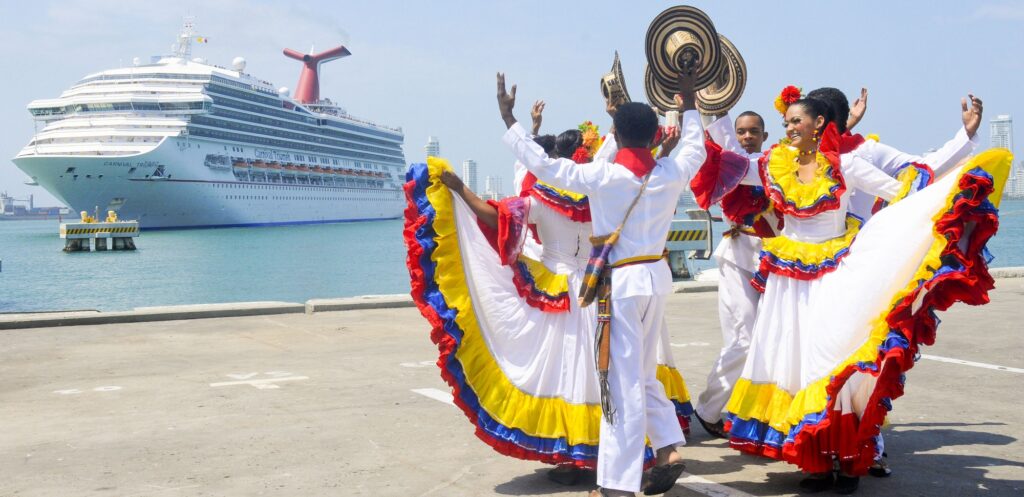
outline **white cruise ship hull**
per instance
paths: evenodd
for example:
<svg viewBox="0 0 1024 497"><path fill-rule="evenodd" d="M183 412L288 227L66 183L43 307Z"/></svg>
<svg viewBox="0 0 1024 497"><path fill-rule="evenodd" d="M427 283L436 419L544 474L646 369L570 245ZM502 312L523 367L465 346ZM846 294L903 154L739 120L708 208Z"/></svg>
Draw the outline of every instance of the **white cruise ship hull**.
<svg viewBox="0 0 1024 497"><path fill-rule="evenodd" d="M138 220L142 229L168 229L307 224L395 219L400 217L404 205L402 191L396 188L369 188L275 182L263 180L245 181L238 178L230 167L210 168L205 161L208 154L225 154L234 143L191 137L167 137L149 151L131 156L63 155L45 155L21 154L13 162L23 171L74 211L98 212L102 218L108 209L117 211L119 218ZM163 166L160 177L151 176L157 166Z"/></svg>

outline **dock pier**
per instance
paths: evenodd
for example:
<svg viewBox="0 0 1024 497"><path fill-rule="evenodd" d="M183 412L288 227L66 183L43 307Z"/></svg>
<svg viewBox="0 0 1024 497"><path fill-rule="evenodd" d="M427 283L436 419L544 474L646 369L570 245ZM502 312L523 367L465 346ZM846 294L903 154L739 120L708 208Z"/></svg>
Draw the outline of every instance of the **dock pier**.
<svg viewBox="0 0 1024 497"><path fill-rule="evenodd" d="M81 215L81 221L72 223L60 223L60 238L66 240L63 252L88 252L94 250L98 252L108 250L107 240L110 239L109 250L124 251L137 250L133 239L139 236L139 226L137 221L123 221L118 219L114 211L109 211L107 217L104 222L100 222L83 211Z"/></svg>

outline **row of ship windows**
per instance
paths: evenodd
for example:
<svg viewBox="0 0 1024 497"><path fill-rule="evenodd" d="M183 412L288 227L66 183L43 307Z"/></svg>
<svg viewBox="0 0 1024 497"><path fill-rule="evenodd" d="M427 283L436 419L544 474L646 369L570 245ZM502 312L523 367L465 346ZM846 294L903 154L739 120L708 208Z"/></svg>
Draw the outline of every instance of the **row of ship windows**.
<svg viewBox="0 0 1024 497"><path fill-rule="evenodd" d="M396 146L389 149L359 144L349 141L343 141L330 137L312 136L308 134L301 134L258 126L249 125L223 120L221 126L261 134L267 134L304 141L361 150L388 156L395 156L401 153L400 149ZM234 119L268 125L281 126L309 133L312 131L278 121L281 124L261 123L262 119L250 115L219 109L215 109L212 115L225 119ZM209 117L202 116L195 116L191 121L199 124L210 123ZM359 140L359 137L352 136L345 139L352 140ZM270 119L266 120L275 121Z"/></svg>
<svg viewBox="0 0 1024 497"><path fill-rule="evenodd" d="M268 109L261 107L259 112L269 112L288 119L313 124L319 124L316 118L302 115L297 112L300 108L296 106L296 111L290 111L279 110L283 102L279 99L271 98L260 95L228 88L219 87L215 85L208 85L208 93L215 95L221 94L248 101L254 101L272 108ZM324 119L326 125L342 129L378 136L389 139L396 140L401 137L396 133L391 133ZM224 83L215 77L214 82L219 84Z"/></svg>
<svg viewBox="0 0 1024 497"><path fill-rule="evenodd" d="M287 189L294 188L295 184L278 185L270 184L258 184L242 183L238 184L228 183L211 183L215 188L240 189L247 189L251 190L255 189L262 190ZM329 188L321 187L314 187L304 187L302 191L336 192L340 187ZM345 189L345 193L351 190Z"/></svg>
<svg viewBox="0 0 1024 497"><path fill-rule="evenodd" d="M229 116L238 119L266 124L313 133L323 134L329 137L353 140L397 149L399 145L395 142L355 135L341 131L326 129L318 123L299 123L290 119L280 120L264 117L268 114L280 117L280 111L267 112L271 109L231 99L216 98L213 114ZM259 114L259 116L234 112L226 109L241 110Z"/></svg>
<svg viewBox="0 0 1024 497"><path fill-rule="evenodd" d="M303 201L313 200L324 201L348 201L371 202L379 202L383 199L368 199L360 197L344 197L340 196L334 197L289 196L270 196L248 195L228 195L223 198L230 200L280 200Z"/></svg>
<svg viewBox="0 0 1024 497"><path fill-rule="evenodd" d="M95 137L62 137L38 139L30 141L29 145L60 144L85 143L153 143L158 142L164 138L162 137L110 136L105 136L101 138Z"/></svg>
<svg viewBox="0 0 1024 497"><path fill-rule="evenodd" d="M209 80L209 75L200 74L150 73L152 74L120 74L100 75L87 78L81 80L74 86L77 86L94 81L107 80L111 81L128 79L135 80L168 79L193 80Z"/></svg>
<svg viewBox="0 0 1024 497"><path fill-rule="evenodd" d="M74 104L63 106L29 109L31 114L35 116L63 115L78 112L130 111L178 111L201 110L210 110L211 102L198 102L115 102L80 104Z"/></svg>
<svg viewBox="0 0 1024 497"><path fill-rule="evenodd" d="M383 160L376 156L357 152L350 152L334 148L298 143L270 138L263 136L255 136L190 126L189 133L193 136L206 137L230 141L265 145L287 149L296 149L319 153L339 155L351 158L370 160L376 160L404 166L404 160L400 158L390 158Z"/></svg>

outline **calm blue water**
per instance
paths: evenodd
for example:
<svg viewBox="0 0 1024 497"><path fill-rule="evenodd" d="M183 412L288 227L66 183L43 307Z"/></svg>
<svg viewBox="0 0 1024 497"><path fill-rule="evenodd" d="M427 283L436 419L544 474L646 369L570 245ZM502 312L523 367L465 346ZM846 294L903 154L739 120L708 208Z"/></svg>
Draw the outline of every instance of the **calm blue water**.
<svg viewBox="0 0 1024 497"><path fill-rule="evenodd" d="M272 300L303 302L309 299L409 292L401 221L391 221L305 226L145 232L137 240L138 251L63 254L56 221L0 221L0 312L78 309L123 310L146 306ZM996 258L992 266L1024 266L1024 201L1006 201L1002 205L1000 233L988 244Z"/></svg>

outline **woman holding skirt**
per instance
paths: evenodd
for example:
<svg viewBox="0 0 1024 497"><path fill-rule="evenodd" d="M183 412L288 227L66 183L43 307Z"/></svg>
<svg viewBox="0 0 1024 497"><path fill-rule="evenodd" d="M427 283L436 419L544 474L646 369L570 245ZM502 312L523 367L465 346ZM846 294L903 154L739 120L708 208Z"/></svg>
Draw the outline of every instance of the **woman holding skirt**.
<svg viewBox="0 0 1024 497"><path fill-rule="evenodd" d="M987 270L988 254L984 245L998 227L997 205L1013 157L1006 150L991 150L974 157L941 178L934 178L928 166L908 163L895 180L854 156L838 154L838 137L826 103L812 99L799 99L799 90L789 87L795 95L778 99L784 112L788 143L775 146L758 162L759 179L775 211L784 217L779 237L764 240L760 268L752 283L764 292L758 311L747 363L726 408L731 446L743 452L787 461L812 474L800 484L806 490L823 490L834 486L838 493L852 493L876 457L875 439L895 399L902 395L906 371L913 366L920 344L933 344L938 320L934 313L960 301L975 305L987 303L993 282ZM855 188L887 200L868 224L848 213L849 195Z"/></svg>

